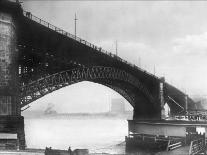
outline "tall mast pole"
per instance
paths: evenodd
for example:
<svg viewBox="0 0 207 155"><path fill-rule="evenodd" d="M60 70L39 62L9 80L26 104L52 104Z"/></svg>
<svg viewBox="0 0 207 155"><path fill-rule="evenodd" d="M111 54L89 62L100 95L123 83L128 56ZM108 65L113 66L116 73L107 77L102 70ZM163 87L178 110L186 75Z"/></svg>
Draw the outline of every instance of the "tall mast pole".
<svg viewBox="0 0 207 155"><path fill-rule="evenodd" d="M76 16L76 12L75 14L75 20L74 18L75 24L75 39L76 37L76 21L78 20Z"/></svg>

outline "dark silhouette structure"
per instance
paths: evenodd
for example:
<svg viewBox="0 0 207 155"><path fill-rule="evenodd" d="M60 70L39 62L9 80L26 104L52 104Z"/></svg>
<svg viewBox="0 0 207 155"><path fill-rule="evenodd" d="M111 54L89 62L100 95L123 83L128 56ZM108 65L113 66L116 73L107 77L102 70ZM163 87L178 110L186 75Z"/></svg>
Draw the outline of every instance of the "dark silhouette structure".
<svg viewBox="0 0 207 155"><path fill-rule="evenodd" d="M80 38L54 26L28 12L23 11L19 3L2 0L0 2L0 132L13 133L17 133L18 137L18 144L20 149L24 149L25 145L24 134L24 120L21 115L21 111L25 106L49 93L62 88L81 81L89 81L101 84L111 88L127 99L134 109L134 113L133 120L143 119L148 120L158 120L162 119L162 111L165 101L169 104L172 114L184 113L189 108L193 108L194 102L187 95L171 85L165 82L164 78L160 78L122 59L116 55L110 53Z"/></svg>

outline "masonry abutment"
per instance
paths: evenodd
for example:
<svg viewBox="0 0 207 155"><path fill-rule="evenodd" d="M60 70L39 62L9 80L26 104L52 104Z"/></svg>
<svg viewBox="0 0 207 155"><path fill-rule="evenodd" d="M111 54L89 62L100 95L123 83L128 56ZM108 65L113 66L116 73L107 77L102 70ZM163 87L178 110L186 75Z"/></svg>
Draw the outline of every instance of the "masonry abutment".
<svg viewBox="0 0 207 155"><path fill-rule="evenodd" d="M15 144L13 148L20 149L24 149L25 147L24 124L24 119L21 115L20 103L19 96L19 86L18 63L18 52L19 54L17 47L17 35L15 23L13 19L13 15L8 13L2 12L0 10L0 134L13 134L17 135L17 139ZM6 143L3 148L7 149Z"/></svg>

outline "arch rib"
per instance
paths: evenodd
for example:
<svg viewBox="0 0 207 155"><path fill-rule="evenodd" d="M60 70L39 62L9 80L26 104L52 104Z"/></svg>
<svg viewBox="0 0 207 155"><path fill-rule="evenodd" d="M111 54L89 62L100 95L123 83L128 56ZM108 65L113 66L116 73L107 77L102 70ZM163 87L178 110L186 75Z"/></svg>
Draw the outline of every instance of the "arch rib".
<svg viewBox="0 0 207 155"><path fill-rule="evenodd" d="M21 90L21 107L23 107L47 94L52 92L63 87L82 81L92 81L96 79L102 79L117 80L125 82L135 87L139 90L148 98L151 103L156 104L156 101L149 91L137 78L130 74L125 71L116 68L99 66L93 66L95 67L90 67L78 68L64 71L50 75L32 82L26 85L23 85L20 90Z"/></svg>

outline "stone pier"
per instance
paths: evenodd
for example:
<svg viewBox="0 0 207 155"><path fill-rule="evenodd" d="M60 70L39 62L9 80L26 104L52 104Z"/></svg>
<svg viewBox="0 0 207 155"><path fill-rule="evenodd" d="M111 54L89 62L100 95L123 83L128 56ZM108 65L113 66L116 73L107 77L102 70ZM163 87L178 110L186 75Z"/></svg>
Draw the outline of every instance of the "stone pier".
<svg viewBox="0 0 207 155"><path fill-rule="evenodd" d="M15 141L15 138L10 139L6 137L2 140L0 136L0 149L25 149L24 123L24 119L21 115L20 103L19 96L19 86L18 63L18 56L19 52L17 46L17 32L13 15L8 12L0 10L0 133L11 137L17 137Z"/></svg>

